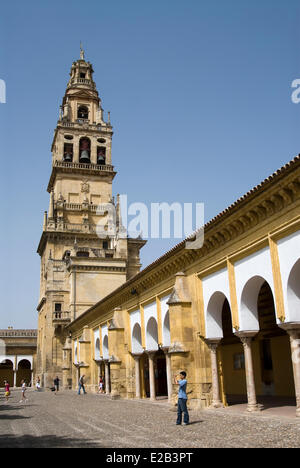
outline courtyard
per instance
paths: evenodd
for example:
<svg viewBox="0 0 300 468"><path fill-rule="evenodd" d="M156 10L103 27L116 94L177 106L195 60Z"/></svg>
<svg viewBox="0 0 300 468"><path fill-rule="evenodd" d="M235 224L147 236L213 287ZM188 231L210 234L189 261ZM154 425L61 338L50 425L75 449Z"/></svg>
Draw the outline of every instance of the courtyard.
<svg viewBox="0 0 300 468"><path fill-rule="evenodd" d="M300 446L300 420L293 416L278 416L266 413L248 414L239 408L234 411L225 409L217 410L190 410L191 425L187 426L175 426L176 414L164 400L153 402L146 400L112 400L106 395L89 394L80 396L73 392L60 392L56 395L49 391L37 392L32 390L28 391L26 404L20 403L20 391L14 390L7 405L2 394L0 400L0 448L7 448L60 448L158 448L162 449L173 448L232 448L236 447L251 448L295 448Z"/></svg>

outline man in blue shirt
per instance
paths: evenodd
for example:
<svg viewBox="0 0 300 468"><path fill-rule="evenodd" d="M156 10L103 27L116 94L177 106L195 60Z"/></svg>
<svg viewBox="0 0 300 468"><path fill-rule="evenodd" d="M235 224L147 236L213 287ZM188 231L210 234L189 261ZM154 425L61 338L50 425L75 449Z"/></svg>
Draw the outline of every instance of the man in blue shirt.
<svg viewBox="0 0 300 468"><path fill-rule="evenodd" d="M186 372L182 371L179 376L179 380L178 381L176 376L174 377L174 381L176 385L179 385L178 400L178 409L177 420L176 424L181 426L182 420L182 412L184 415L184 425L188 425L189 423L189 414L187 408L187 401L186 386L187 388Z"/></svg>

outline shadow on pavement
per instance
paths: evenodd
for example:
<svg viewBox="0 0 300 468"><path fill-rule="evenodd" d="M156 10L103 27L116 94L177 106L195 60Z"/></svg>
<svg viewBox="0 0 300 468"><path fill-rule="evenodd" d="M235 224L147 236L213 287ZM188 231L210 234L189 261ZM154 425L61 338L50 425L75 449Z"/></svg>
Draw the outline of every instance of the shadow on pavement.
<svg viewBox="0 0 300 468"><path fill-rule="evenodd" d="M198 421L193 421L189 422L188 426L189 425L198 424L203 423L203 420L196 420Z"/></svg>
<svg viewBox="0 0 300 468"><path fill-rule="evenodd" d="M67 437L58 437L54 435L36 436L15 436L3 434L4 435L0 435L0 448L70 448L68 447L77 448L105 448L98 443L91 440L78 439Z"/></svg>

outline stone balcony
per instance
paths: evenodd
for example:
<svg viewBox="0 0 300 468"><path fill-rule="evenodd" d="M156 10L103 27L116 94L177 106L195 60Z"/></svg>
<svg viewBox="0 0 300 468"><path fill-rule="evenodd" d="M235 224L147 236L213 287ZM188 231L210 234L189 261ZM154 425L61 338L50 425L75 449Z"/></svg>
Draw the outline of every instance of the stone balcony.
<svg viewBox="0 0 300 468"><path fill-rule="evenodd" d="M53 164L54 167L65 168L75 169L92 170L108 172L113 172L115 168L111 165L99 165L91 163L88 164L84 163L69 162L61 161L55 161L54 166Z"/></svg>
<svg viewBox="0 0 300 468"><path fill-rule="evenodd" d="M83 119L76 119L76 121L75 122L71 122L67 120L58 120L57 123L57 127L63 127L75 129L82 130L82 128L87 128L94 131L104 133L112 133L112 126L108 123L103 122L101 123L90 122L89 119L85 119L81 118Z"/></svg>
<svg viewBox="0 0 300 468"><path fill-rule="evenodd" d="M53 312L53 323L55 326L66 325L71 322L71 316L70 312L66 311L61 311L59 312Z"/></svg>
<svg viewBox="0 0 300 468"><path fill-rule="evenodd" d="M100 175L104 178L108 178L111 182L117 173L114 170L114 166L106 164L107 165L98 165L93 163L85 164L87 163L71 162L66 162L61 160L57 160L53 162L52 171L47 189L49 193L51 192L57 173L69 173L80 174L85 176L90 175Z"/></svg>

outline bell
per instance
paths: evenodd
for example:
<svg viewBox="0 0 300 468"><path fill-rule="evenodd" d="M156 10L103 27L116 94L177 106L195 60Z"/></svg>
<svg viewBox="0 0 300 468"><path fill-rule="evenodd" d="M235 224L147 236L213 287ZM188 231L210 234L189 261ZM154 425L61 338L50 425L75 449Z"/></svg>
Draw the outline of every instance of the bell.
<svg viewBox="0 0 300 468"><path fill-rule="evenodd" d="M87 150L82 150L80 156L80 163L90 163L90 161L89 154Z"/></svg>
<svg viewBox="0 0 300 468"><path fill-rule="evenodd" d="M97 164L100 165L105 165L105 157L101 154L100 153L97 157Z"/></svg>
<svg viewBox="0 0 300 468"><path fill-rule="evenodd" d="M64 157L64 161L67 162L72 162L72 154L70 153L65 153Z"/></svg>

